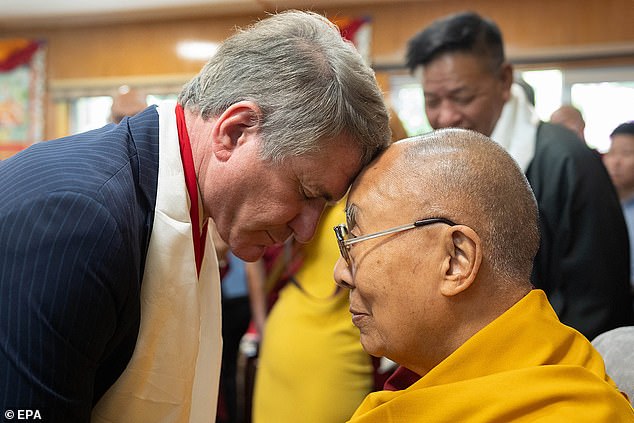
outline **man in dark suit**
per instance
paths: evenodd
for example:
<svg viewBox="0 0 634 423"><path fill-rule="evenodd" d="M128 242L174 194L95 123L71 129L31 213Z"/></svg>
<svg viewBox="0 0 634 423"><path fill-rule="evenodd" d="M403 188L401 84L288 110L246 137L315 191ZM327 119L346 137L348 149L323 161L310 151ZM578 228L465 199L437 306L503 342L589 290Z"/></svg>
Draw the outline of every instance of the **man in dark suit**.
<svg viewBox="0 0 634 423"><path fill-rule="evenodd" d="M0 164L0 405L3 410L35 410L47 422L123 421L130 422L213 422L220 361L219 275L213 245L206 235L206 221L213 219L222 238L239 258L256 261L267 246L284 242L289 236L308 242L325 205L343 197L355 175L389 143L388 115L373 73L352 46L341 39L337 29L325 19L312 13L288 12L272 16L229 38L196 77L187 84L176 102L151 107L117 125L35 145Z"/></svg>

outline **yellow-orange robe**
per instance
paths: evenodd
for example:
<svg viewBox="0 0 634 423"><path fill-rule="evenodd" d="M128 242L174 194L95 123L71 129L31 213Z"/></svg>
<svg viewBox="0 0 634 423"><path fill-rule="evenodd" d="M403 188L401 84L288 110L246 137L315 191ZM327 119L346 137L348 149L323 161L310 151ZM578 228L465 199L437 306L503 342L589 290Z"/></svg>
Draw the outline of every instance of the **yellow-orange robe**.
<svg viewBox="0 0 634 423"><path fill-rule="evenodd" d="M407 389L399 391L383 391L369 394L350 420L349 423L440 422L562 422L634 422L634 412L624 395L620 393L605 371L603 359L583 335L559 322L543 291L534 290L502 315L472 337L452 354Z"/></svg>

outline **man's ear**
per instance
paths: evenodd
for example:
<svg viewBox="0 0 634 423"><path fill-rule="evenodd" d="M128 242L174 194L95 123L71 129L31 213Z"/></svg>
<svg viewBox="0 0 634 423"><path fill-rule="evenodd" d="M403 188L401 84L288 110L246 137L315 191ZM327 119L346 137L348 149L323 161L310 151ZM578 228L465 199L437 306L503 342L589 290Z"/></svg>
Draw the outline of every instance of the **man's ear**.
<svg viewBox="0 0 634 423"><path fill-rule="evenodd" d="M213 152L220 161L225 161L229 159L237 147L251 140L258 132L262 114L258 105L250 101L241 101L231 105L216 119L212 133L212 146Z"/></svg>
<svg viewBox="0 0 634 423"><path fill-rule="evenodd" d="M461 225L449 227L446 233L446 245L448 256L448 264L444 269L444 277L441 283L440 289L442 294L446 296L453 296L458 294L469 288L476 278L482 261L482 243L477 233L467 226Z"/></svg>
<svg viewBox="0 0 634 423"><path fill-rule="evenodd" d="M514 80L513 71L513 65L507 62L503 62L501 66L499 72L500 72L499 76L501 84L502 84L503 96L505 102L509 100L510 94L511 86Z"/></svg>

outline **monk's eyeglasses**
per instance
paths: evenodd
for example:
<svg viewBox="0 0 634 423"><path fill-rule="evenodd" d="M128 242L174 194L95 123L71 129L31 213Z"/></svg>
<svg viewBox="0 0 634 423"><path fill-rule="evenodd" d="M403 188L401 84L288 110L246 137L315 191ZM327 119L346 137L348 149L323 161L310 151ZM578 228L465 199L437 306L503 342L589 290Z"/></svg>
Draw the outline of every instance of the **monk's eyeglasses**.
<svg viewBox="0 0 634 423"><path fill-rule="evenodd" d="M351 267L351 260L349 252L350 246L353 244L367 240L416 228L438 223L442 223L450 226L454 226L457 224L448 219L442 218L429 218L412 222L414 223L398 226L378 232L357 237L352 236L349 232L346 224L341 224L333 228L336 236L341 255L345 260L348 266Z"/></svg>

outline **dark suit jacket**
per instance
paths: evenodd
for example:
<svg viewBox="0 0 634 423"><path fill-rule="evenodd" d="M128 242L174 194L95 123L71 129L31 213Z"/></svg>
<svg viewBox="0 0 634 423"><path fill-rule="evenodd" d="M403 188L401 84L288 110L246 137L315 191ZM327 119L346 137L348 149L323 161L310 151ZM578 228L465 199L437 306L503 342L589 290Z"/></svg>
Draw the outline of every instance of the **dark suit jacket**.
<svg viewBox="0 0 634 423"><path fill-rule="evenodd" d="M543 289L562 322L578 330L590 339L607 330L634 324L634 314L630 298L629 275L629 250L627 230L619 200L608 174L599 157L579 140L574 133L563 127L543 122L538 128L535 155L526 173L539 205L541 238L541 245L534 264L533 281L536 287Z"/></svg>
<svg viewBox="0 0 634 423"><path fill-rule="evenodd" d="M39 143L0 163L0 410L37 409L43 420L49 422L88 422L93 405L120 375L130 358L137 338L140 315L139 293L153 220L158 173L158 114L154 106L132 118L89 132L56 140Z"/></svg>

